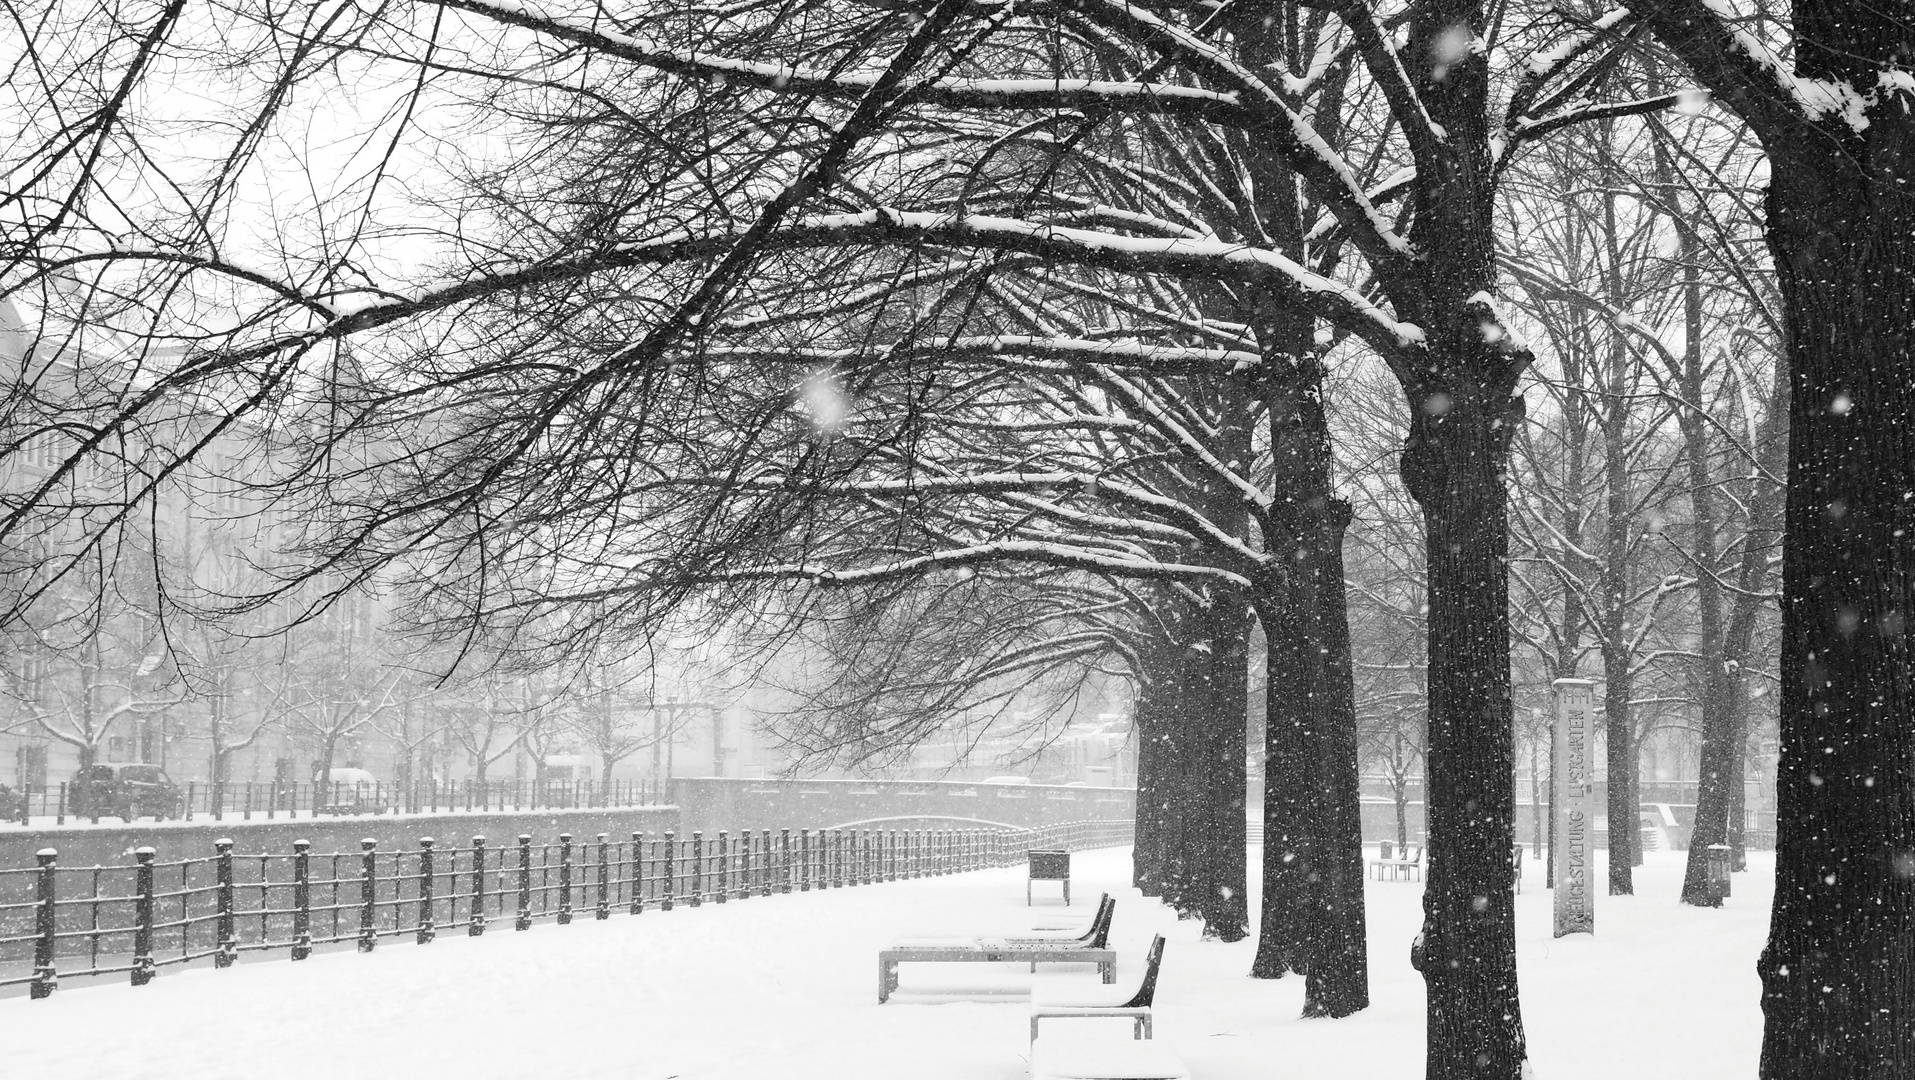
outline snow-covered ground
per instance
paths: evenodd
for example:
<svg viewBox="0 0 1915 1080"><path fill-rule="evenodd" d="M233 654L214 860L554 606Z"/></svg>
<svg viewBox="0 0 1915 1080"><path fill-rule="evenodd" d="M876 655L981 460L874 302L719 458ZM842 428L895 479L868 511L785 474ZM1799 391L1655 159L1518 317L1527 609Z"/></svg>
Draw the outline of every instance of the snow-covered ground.
<svg viewBox="0 0 1915 1080"><path fill-rule="evenodd" d="M47 1001L0 1000L0 1072L8 1076L324 1080L416 1077L692 1080L777 1076L811 1080L1016 1080L1026 1073L1030 974L1008 965L906 965L891 1004L876 1004L876 952L893 937L1016 930L1063 911L1056 905L1025 908L1023 867L912 881L538 927L519 934L496 924L482 939L446 935L430 946L384 945L372 956L342 953L220 970L169 971L144 989L118 984L63 990ZM1725 910L1705 912L1677 904L1681 853L1650 852L1634 898L1597 897L1597 936L1553 940L1539 863L1529 863L1518 909L1520 975L1532 1063L1540 1080L1630 1077L1741 1078L1754 1075L1761 1027L1754 962L1766 930L1773 858L1755 853ZM1255 942L1201 942L1197 929L1130 890L1126 849L1075 855L1074 911L1085 914L1101 889L1119 897L1112 942L1120 949L1119 984L1134 983L1153 932L1169 938L1157 1003L1156 1037L1175 1047L1201 1080L1411 1078L1422 1074L1423 990L1407 955L1420 915L1420 884L1384 881L1368 888L1373 1008L1347 1020L1300 1020L1301 982L1245 978ZM1038 977L1096 980L1094 974L1046 973Z"/></svg>

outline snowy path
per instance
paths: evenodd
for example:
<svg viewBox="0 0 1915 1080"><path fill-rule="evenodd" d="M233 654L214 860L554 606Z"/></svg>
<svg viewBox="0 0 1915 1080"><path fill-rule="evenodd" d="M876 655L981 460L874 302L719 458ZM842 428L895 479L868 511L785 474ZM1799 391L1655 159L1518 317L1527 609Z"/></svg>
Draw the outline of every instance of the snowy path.
<svg viewBox="0 0 1915 1080"><path fill-rule="evenodd" d="M0 1068L7 1076L315 1080L439 1077L671 1080L789 1077L805 1080L1017 1080L1025 1074L1028 974L1004 965L906 965L901 993L888 1006L875 1004L876 952L892 936L1014 929L1061 907L1024 908L1022 868L731 903L516 932L496 926L480 941L446 935L430 946L383 945L375 955L325 954L303 961L167 973L146 989L119 984L62 991L49 1001L0 1000ZM1772 858L1758 854L1725 911L1686 910L1675 902L1681 853L1650 852L1636 898L1597 898L1598 938L1552 941L1538 863L1518 906L1519 958L1532 1061L1540 1080L1629 1077L1739 1080L1754 1074L1760 1027L1754 964L1766 926ZM1422 986L1406 958L1419 916L1419 884L1373 881L1368 892L1374 1007L1346 1021L1298 1020L1301 983L1245 979L1254 942L1215 944L1128 889L1128 851L1077 854L1074 890L1082 913L1104 888L1120 897L1112 941L1121 951L1118 983L1132 983L1152 932L1170 937L1158 997L1158 1037L1174 1044L1201 1080L1414 1078L1422 1075Z"/></svg>

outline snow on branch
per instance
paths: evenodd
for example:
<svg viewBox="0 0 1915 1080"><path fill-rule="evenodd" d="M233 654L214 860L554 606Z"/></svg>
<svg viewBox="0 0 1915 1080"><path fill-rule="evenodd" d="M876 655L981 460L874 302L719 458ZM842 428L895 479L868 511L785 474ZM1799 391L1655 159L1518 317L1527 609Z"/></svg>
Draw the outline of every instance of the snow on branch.
<svg viewBox="0 0 1915 1080"><path fill-rule="evenodd" d="M1126 0L1080 0L1074 7L1084 16L1194 71L1199 77L1225 88L1248 108L1272 121L1259 127L1257 132L1350 230L1352 241L1372 262L1385 263L1411 255L1410 241L1396 232L1388 216L1370 202L1350 165L1284 97L1282 92L1220 48Z"/></svg>
<svg viewBox="0 0 1915 1080"><path fill-rule="evenodd" d="M1429 114L1394 46L1391 33L1378 21L1369 4L1361 0L1347 0L1331 7L1351 31L1364 59L1365 66L1375 81L1399 126L1404 130L1415 156L1421 158L1437 145L1448 142L1447 132Z"/></svg>
<svg viewBox="0 0 1915 1080"><path fill-rule="evenodd" d="M777 62L746 60L682 48L670 48L587 21L549 13L539 6L510 0L438 0L440 5L535 32L660 71L792 95L850 100L869 92L880 75L875 72L829 73ZM1188 117L1236 127L1253 126L1259 119L1244 108L1233 94L1165 84L1084 79L986 79L948 77L904 85L897 95L902 101L965 109L1098 109L1102 111Z"/></svg>
<svg viewBox="0 0 1915 1080"><path fill-rule="evenodd" d="M1737 24L1750 17L1737 13L1726 0L1623 0L1628 10L1652 28L1661 42L1680 57L1705 87L1750 123L1763 142L1771 146L1823 118L1836 118L1854 132L1867 125L1865 110L1877 87L1865 95L1849 84L1799 78L1763 41ZM1883 83L1893 81L1887 71Z"/></svg>
<svg viewBox="0 0 1915 1080"><path fill-rule="evenodd" d="M1216 567L1161 561L1039 541L1007 540L944 549L919 555L857 566L843 567L814 562L802 562L697 571L682 578L674 574L673 583L719 584L755 581L808 581L820 587L862 585L922 575L936 570L994 562L1019 561L1087 571L1122 578L1213 581L1231 588L1248 589L1251 583L1240 575ZM647 590L658 584L649 580L643 584L616 586L563 599L606 599L624 593Z"/></svg>
<svg viewBox="0 0 1915 1080"><path fill-rule="evenodd" d="M787 239L788 244L827 243L834 238L850 241L863 236L918 239L928 243L1019 251L1079 264L1175 276L1254 279L1272 282L1314 313L1393 353L1422 344L1426 336L1420 327L1394 319L1352 287L1313 272L1276 251L1222 241L1127 236L1111 233L1037 224L1016 219L979 215L957 216L880 208L859 213L813 217L801 223Z"/></svg>
<svg viewBox="0 0 1915 1080"><path fill-rule="evenodd" d="M1588 99L1572 100L1548 115L1519 117L1512 127L1512 137L1501 157L1506 163L1512 155L1508 152L1522 143L1529 142L1566 127L1598 120L1654 113L1694 101L1697 91L1685 90L1672 93L1620 102L1601 102Z"/></svg>
<svg viewBox="0 0 1915 1080"><path fill-rule="evenodd" d="M1050 359L1181 374L1196 373L1227 374L1249 370L1261 364L1261 356L1248 350L1152 345L1139 343L1009 334L959 337L905 347L835 348L714 346L701 351L700 356L707 359L785 362L808 366L872 363L883 360L927 357L970 358L1029 358Z"/></svg>

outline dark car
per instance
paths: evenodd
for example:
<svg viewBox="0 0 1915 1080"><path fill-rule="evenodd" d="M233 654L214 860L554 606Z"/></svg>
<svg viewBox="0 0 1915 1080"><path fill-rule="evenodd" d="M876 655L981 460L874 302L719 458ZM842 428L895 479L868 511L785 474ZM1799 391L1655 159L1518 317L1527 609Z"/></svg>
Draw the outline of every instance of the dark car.
<svg viewBox="0 0 1915 1080"><path fill-rule="evenodd" d="M69 787L71 812L78 817L117 816L128 822L150 815L162 820L182 815L184 802L179 788L158 765L134 763L98 763L79 769Z"/></svg>

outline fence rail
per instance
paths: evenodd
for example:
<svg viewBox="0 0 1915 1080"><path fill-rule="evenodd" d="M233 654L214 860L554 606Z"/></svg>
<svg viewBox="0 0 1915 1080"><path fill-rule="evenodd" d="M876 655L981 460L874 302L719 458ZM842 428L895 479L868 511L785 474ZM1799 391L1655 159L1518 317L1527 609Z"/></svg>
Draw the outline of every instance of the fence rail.
<svg viewBox="0 0 1915 1080"><path fill-rule="evenodd" d="M414 850L381 850L369 839L356 851L316 853L301 839L290 853L237 854L230 839L217 840L212 856L158 862L152 848L135 849L131 864L62 867L54 849L40 850L32 867L0 869L0 988L26 985L32 999L50 996L62 979L127 974L134 985L148 984L162 968L210 958L216 967L228 967L244 952L285 950L294 961L307 958L317 946L352 942L360 952L373 951L382 939L405 938L424 945L443 932L480 936L496 926L525 931L540 920L558 922L743 900L756 896L839 888L1011 865L1032 848L1090 849L1131 843L1131 821L1080 821L1025 830L766 830L702 834L559 835L555 843L536 844L530 834L498 846L479 836L457 845L422 836Z"/></svg>
<svg viewBox="0 0 1915 1080"><path fill-rule="evenodd" d="M665 802L662 784L649 781L476 781L466 780L410 783L233 782L216 784L189 782L178 789L177 797L161 800L149 795L136 798L130 806L116 806L114 798L67 783L28 786L0 815L23 826L117 817L124 808L135 817L237 819L243 820L312 817L326 815L473 812L586 808L622 808L659 805Z"/></svg>

